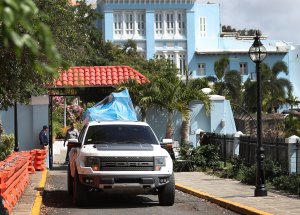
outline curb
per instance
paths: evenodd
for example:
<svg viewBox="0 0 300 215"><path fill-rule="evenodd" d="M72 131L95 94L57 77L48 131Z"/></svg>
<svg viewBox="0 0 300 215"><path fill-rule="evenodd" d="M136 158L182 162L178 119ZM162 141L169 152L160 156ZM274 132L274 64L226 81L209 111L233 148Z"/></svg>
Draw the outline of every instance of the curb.
<svg viewBox="0 0 300 215"><path fill-rule="evenodd" d="M182 192L188 193L197 197L207 200L220 206L238 213L245 215L273 215L269 213L255 208L243 205L235 202L229 201L225 199L218 197L212 195L207 193L196 190L187 186L182 185L180 184L176 184L175 186L177 190L184 191Z"/></svg>
<svg viewBox="0 0 300 215"><path fill-rule="evenodd" d="M46 182L48 171L49 170L44 170L42 174L42 177L38 188L36 189L38 190L36 194L35 200L32 208L31 211L30 215L39 215L40 213L40 211L42 203L42 197L44 189Z"/></svg>

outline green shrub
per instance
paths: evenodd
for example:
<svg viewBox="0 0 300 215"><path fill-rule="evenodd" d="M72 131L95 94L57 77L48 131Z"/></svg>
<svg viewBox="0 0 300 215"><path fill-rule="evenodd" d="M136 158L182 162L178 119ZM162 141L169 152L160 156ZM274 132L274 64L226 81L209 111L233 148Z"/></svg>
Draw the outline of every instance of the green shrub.
<svg viewBox="0 0 300 215"><path fill-rule="evenodd" d="M205 169L205 168L209 168L216 169L220 166L220 158L218 153L219 151L219 146L212 144L206 144L208 145L203 145L196 148L192 151L192 159L194 163L195 161L196 166L199 166Z"/></svg>
<svg viewBox="0 0 300 215"><path fill-rule="evenodd" d="M65 133L63 133L63 129L61 128L64 128L63 124L61 122L57 121L53 121L53 134L56 138L57 139L63 139L65 135Z"/></svg>
<svg viewBox="0 0 300 215"><path fill-rule="evenodd" d="M300 195L300 175L293 174L288 176L287 175L281 176L274 178L273 183L275 189L282 190L286 191L293 194Z"/></svg>
<svg viewBox="0 0 300 215"><path fill-rule="evenodd" d="M12 134L8 134L2 133L0 143L0 161L5 160L6 157L13 152L14 142L14 135Z"/></svg>
<svg viewBox="0 0 300 215"><path fill-rule="evenodd" d="M279 176L282 175L283 172L282 169L278 163L268 158L266 159L265 160L264 164L265 176L266 180L273 181L274 178Z"/></svg>
<svg viewBox="0 0 300 215"><path fill-rule="evenodd" d="M190 172L195 170L194 166L191 160L191 158L192 146L187 142L188 143L181 142L180 147L180 152L179 150L180 158L178 159L173 161L173 168L175 172Z"/></svg>
<svg viewBox="0 0 300 215"><path fill-rule="evenodd" d="M220 165L220 159L218 153L219 149L218 146L211 144L195 147L197 148L193 148L188 144L183 144L180 148L180 160L174 161L174 171L192 171L200 169L201 170L205 170L208 168L217 169Z"/></svg>
<svg viewBox="0 0 300 215"><path fill-rule="evenodd" d="M243 177L242 175L243 173L243 169L245 168L243 160L238 156L234 156L227 166L227 168L224 168L224 170L220 176L226 178L233 178L241 181Z"/></svg>
<svg viewBox="0 0 300 215"><path fill-rule="evenodd" d="M298 118L298 117L293 114L289 114L285 119L284 121L285 127L285 137L288 137L292 135L300 136L300 122Z"/></svg>
<svg viewBox="0 0 300 215"><path fill-rule="evenodd" d="M173 163L173 170L176 172L190 172L195 171L195 168L193 164L190 160L174 160Z"/></svg>
<svg viewBox="0 0 300 215"><path fill-rule="evenodd" d="M245 183L246 184L254 185L256 182L256 165L252 165L251 167L247 167L243 165L241 169L241 171L239 177L241 178L241 182Z"/></svg>

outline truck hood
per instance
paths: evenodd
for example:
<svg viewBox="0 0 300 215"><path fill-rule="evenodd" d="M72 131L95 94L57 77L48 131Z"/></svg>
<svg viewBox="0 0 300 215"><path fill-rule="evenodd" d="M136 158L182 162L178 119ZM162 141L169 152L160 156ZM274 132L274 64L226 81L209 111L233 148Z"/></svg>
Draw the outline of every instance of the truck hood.
<svg viewBox="0 0 300 215"><path fill-rule="evenodd" d="M153 151L153 146L150 144L103 144L99 145L96 145L97 150L101 150L118 151L120 150L125 151L123 150L130 151Z"/></svg>
<svg viewBox="0 0 300 215"><path fill-rule="evenodd" d="M103 144L99 145L86 145L81 149L81 153L86 154L90 156L110 156L114 155L123 156L129 156L127 155L134 156L169 156L168 152L159 145L143 144Z"/></svg>

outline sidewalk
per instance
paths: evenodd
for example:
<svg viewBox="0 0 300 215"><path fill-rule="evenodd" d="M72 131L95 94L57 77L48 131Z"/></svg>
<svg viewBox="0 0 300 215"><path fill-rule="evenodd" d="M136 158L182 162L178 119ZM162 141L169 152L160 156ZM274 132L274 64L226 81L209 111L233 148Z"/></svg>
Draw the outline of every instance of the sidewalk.
<svg viewBox="0 0 300 215"><path fill-rule="evenodd" d="M241 214L261 214L268 215L266 214L283 215L300 215L300 198L295 198L268 191L268 197L254 197L254 186L245 185L235 180L219 178L215 176L207 175L201 172L176 172L175 175L176 189L192 194L220 205L224 207L235 211ZM31 215L36 214L31 212L39 190L41 190L40 185L43 173L38 171L36 173L30 175L30 183L23 195L19 200L12 212L12 215ZM62 141L56 141L54 148L54 164L60 164L64 163L66 150Z"/></svg>
<svg viewBox="0 0 300 215"><path fill-rule="evenodd" d="M235 180L219 178L215 176L207 175L201 172L180 172L175 174L175 180L177 189L194 194L198 196L219 204L229 209L236 208L236 209L240 208L238 212L245 214L264 214L287 215L300 215L300 198L289 197L273 192L268 191L268 197L254 197L254 186L245 185Z"/></svg>

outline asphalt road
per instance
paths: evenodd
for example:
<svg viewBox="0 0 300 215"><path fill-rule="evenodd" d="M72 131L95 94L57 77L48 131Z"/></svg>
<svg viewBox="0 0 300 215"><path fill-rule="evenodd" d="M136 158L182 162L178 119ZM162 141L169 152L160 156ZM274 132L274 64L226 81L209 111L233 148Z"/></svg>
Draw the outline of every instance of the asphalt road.
<svg viewBox="0 0 300 215"><path fill-rule="evenodd" d="M67 192L67 185L66 166L57 166L54 170L49 171L47 181L44 192L43 203L41 210L41 215L56 215L54 214L63 215L67 215L71 214L78 215L92 215L96 214L107 215L133 215L131 214L137 215L141 214L146 215L150 214L153 215L159 214L172 215L182 215L180 214L189 215L198 214L217 215L221 214L232 215L237 214L227 210L204 200L176 190L175 204L170 207L164 207L159 205L157 196L153 195L141 195L137 196L119 195L110 195L97 192L91 193L89 200L90 201L88 206L83 208L77 208L72 205L72 199Z"/></svg>

